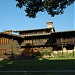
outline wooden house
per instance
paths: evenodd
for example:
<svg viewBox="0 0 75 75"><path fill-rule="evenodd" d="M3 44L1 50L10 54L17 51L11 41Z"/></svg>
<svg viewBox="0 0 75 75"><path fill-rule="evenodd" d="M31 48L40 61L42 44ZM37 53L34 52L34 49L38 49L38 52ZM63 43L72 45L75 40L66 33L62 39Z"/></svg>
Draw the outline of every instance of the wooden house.
<svg viewBox="0 0 75 75"><path fill-rule="evenodd" d="M28 56L28 55L27 55L29 51L30 51L29 55L33 55L32 54L32 53L37 51L41 49L43 50L44 49L48 48L54 50L52 51L56 51L61 50L62 51L62 55L64 51L69 50L67 51L72 50L73 50L74 53L75 43L75 31L71 30L73 31L67 31L55 32L55 30L52 24L54 23L50 21L51 22L47 22L48 28L39 29L29 30L25 30L13 31L19 33L20 36L24 37L24 41L22 45L21 43L21 48L23 48L26 56Z"/></svg>
<svg viewBox="0 0 75 75"><path fill-rule="evenodd" d="M27 30L18 30L16 31L8 30L4 32L0 32L0 57L7 57L3 54L6 53L11 54L11 50L12 51L16 53L19 53L19 51L23 51L24 56L32 56L33 53L38 51L39 50L44 50L48 48L49 49L53 49L51 50L56 51L61 50L63 55L63 52L67 51L71 51L69 50L73 51L73 55L74 57L75 43L75 30L69 31L67 31L55 32L55 30L53 26L53 22L49 21L51 22L47 22L47 24L48 28L39 29ZM14 32L18 33L18 35L11 33Z"/></svg>
<svg viewBox="0 0 75 75"><path fill-rule="evenodd" d="M13 31L10 30L8 30L4 32L0 32L0 58L7 58L10 54L11 56L11 52L18 53L19 51L18 50L20 49L20 45L23 40L23 38L21 36L10 33ZM9 55L4 55L7 54Z"/></svg>
<svg viewBox="0 0 75 75"><path fill-rule="evenodd" d="M13 31L19 33L20 36L24 37L24 42L21 44L21 48L25 49L24 50L24 55L27 56L32 56L33 53L36 52L41 49L45 49L47 46L47 48L51 48L52 47L48 44L46 44L47 42L51 37L51 33L54 33L55 31L55 30L52 24L54 23L50 21L51 22L47 22L48 28L39 29L27 30L23 30ZM51 38L51 40L52 40L52 39Z"/></svg>

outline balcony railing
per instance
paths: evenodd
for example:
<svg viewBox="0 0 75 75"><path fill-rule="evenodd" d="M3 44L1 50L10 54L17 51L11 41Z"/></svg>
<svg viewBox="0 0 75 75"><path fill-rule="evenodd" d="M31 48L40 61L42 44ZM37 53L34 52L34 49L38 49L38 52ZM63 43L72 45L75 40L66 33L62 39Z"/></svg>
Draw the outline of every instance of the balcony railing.
<svg viewBox="0 0 75 75"><path fill-rule="evenodd" d="M56 40L56 43L59 44L70 44L75 42L75 38L62 38L62 40L61 42L61 38L60 38Z"/></svg>

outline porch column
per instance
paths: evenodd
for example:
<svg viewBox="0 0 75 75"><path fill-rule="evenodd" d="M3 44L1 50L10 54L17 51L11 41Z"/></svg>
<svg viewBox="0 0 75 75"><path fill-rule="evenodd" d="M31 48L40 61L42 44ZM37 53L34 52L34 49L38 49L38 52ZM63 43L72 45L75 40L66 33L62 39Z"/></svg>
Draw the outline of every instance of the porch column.
<svg viewBox="0 0 75 75"><path fill-rule="evenodd" d="M74 57L75 45L74 46L73 53L73 57Z"/></svg>
<svg viewBox="0 0 75 75"><path fill-rule="evenodd" d="M33 35L32 37L32 57L33 55Z"/></svg>
<svg viewBox="0 0 75 75"><path fill-rule="evenodd" d="M67 51L66 47L63 47L63 52L67 52Z"/></svg>
<svg viewBox="0 0 75 75"><path fill-rule="evenodd" d="M62 59L63 57L63 41L61 36L61 40L62 52Z"/></svg>

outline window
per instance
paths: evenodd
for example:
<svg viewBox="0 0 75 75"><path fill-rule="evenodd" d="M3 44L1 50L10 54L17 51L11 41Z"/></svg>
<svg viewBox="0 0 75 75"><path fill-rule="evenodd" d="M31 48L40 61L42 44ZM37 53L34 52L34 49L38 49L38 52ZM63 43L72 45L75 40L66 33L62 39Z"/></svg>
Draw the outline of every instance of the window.
<svg viewBox="0 0 75 75"><path fill-rule="evenodd" d="M0 38L0 44L8 44L9 43L9 39L7 38Z"/></svg>
<svg viewBox="0 0 75 75"><path fill-rule="evenodd" d="M6 53L6 49L0 49L0 55L4 55L2 54Z"/></svg>

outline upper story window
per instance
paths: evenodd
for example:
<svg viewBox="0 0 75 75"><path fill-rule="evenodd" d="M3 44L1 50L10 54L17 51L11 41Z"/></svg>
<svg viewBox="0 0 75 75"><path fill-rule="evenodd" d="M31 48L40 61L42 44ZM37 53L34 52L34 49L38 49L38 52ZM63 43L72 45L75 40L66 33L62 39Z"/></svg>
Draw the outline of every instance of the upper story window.
<svg viewBox="0 0 75 75"><path fill-rule="evenodd" d="M0 38L0 44L8 44L9 43L9 39L7 38Z"/></svg>

